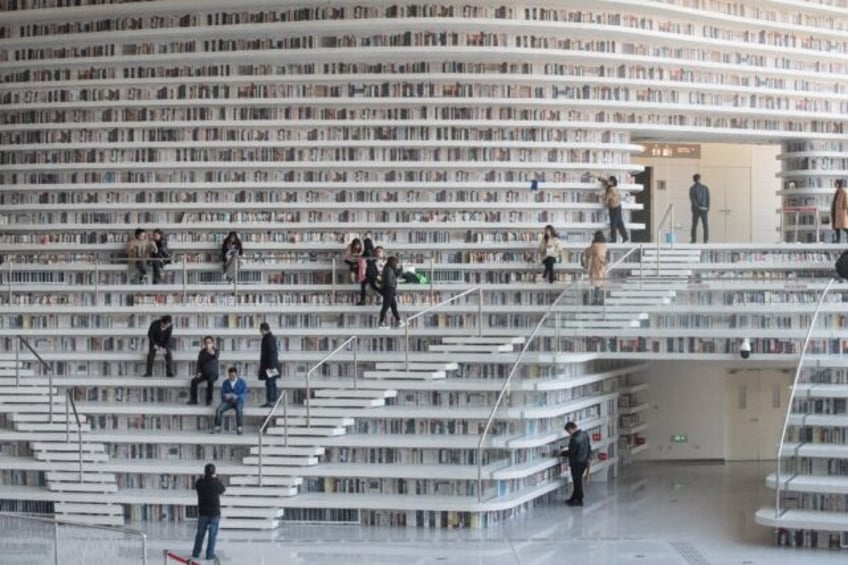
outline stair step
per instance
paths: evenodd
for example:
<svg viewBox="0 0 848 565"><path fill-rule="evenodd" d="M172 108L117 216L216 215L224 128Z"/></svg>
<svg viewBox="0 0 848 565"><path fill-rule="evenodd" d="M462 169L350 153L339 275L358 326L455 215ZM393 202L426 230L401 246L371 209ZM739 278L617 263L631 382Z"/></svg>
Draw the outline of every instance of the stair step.
<svg viewBox="0 0 848 565"><path fill-rule="evenodd" d="M333 428L342 427L349 427L354 425L354 419L347 417L319 417L311 416L310 425L314 427L329 427ZM295 417L289 416L287 425L291 428L296 427L305 427L307 424L307 418L299 416ZM281 427L286 425L286 420L281 417L275 418L275 426Z"/></svg>
<svg viewBox="0 0 848 565"><path fill-rule="evenodd" d="M54 508L57 514L73 513L76 514L96 514L114 516L119 516L123 517L123 510L122 505L106 503L80 503L56 502Z"/></svg>
<svg viewBox="0 0 848 565"><path fill-rule="evenodd" d="M364 408L385 406L385 399L381 398L314 398L310 400L310 406L315 407L345 407ZM307 403L304 400L304 405Z"/></svg>
<svg viewBox="0 0 848 565"><path fill-rule="evenodd" d="M324 447L317 447L313 449L301 447L296 447L276 446L274 447L263 447L262 451L263 456L274 455L279 456L302 457L317 457L324 454ZM254 455L258 455L259 450L258 446L250 447L249 454Z"/></svg>
<svg viewBox="0 0 848 565"><path fill-rule="evenodd" d="M661 299L657 298L653 299L649 298L645 299L629 298L608 298L605 302L607 306L630 306L635 307L654 306L671 304L672 303L671 299Z"/></svg>
<svg viewBox="0 0 848 565"><path fill-rule="evenodd" d="M657 270L648 268L643 271L639 269L635 269L631 271L631 276L657 277L672 278L689 278L692 274L692 269L675 269L661 268L658 273Z"/></svg>
<svg viewBox="0 0 848 565"><path fill-rule="evenodd" d="M79 462L79 452L62 452L38 451L34 453L35 459L39 461L64 461ZM109 456L105 453L93 453L83 451L82 456L83 462L109 462Z"/></svg>
<svg viewBox="0 0 848 565"><path fill-rule="evenodd" d="M319 461L317 457L295 457L275 456L271 455L267 456L263 455L263 466L277 466L300 467L306 467L316 465ZM259 465L258 456L249 455L244 457L241 461L246 465Z"/></svg>
<svg viewBox="0 0 848 565"><path fill-rule="evenodd" d="M46 480L49 482L55 481L64 482L79 482L79 473L72 471L48 471L46 474ZM101 473L83 472L83 482L96 483L115 483L116 479L114 473Z"/></svg>
<svg viewBox="0 0 848 565"><path fill-rule="evenodd" d="M629 322L618 320L620 321L607 321L601 320L587 321L573 321L569 320L564 322L562 325L563 328L582 329L620 328L637 328L641 327L641 323L637 319Z"/></svg>
<svg viewBox="0 0 848 565"><path fill-rule="evenodd" d="M221 505L222 518L255 518L271 520L281 518L284 514L284 509L279 507L275 508L267 508L235 507Z"/></svg>
<svg viewBox="0 0 848 565"><path fill-rule="evenodd" d="M304 427L288 427L289 442L295 437L325 437L345 435L347 432L344 427L315 427L307 428L304 423ZM265 434L275 436L284 436L286 431L283 427L274 427L268 429Z"/></svg>
<svg viewBox="0 0 848 565"><path fill-rule="evenodd" d="M27 404L46 405L48 404L49 396L46 392L43 394L32 394L34 393L11 395L0 395L0 404ZM64 397L60 395L54 395L53 402L56 405L64 405Z"/></svg>
<svg viewBox="0 0 848 565"><path fill-rule="evenodd" d="M458 363L454 362L410 362L408 369L415 371L436 371L440 372L447 371L455 371L459 369ZM406 364L403 362L379 362L375 364L375 369L379 371L402 369L406 370Z"/></svg>
<svg viewBox="0 0 848 565"><path fill-rule="evenodd" d="M270 454L278 454L294 456L299 456L316 457L325 454L325 448L321 446L287 446L277 445L271 446L265 445L263 448L263 453L267 455ZM252 446L249 453L254 454L258 453L258 446Z"/></svg>
<svg viewBox="0 0 848 565"><path fill-rule="evenodd" d="M74 437L72 442L31 442L31 448L35 451L64 452L78 453L80 447L76 442ZM105 453L105 446L100 443L90 443L83 441L82 448L83 453Z"/></svg>
<svg viewBox="0 0 848 565"><path fill-rule="evenodd" d="M670 298L676 296L676 292L669 290L620 290L616 289L609 292L609 297L634 297L638 298L641 297Z"/></svg>
<svg viewBox="0 0 848 565"><path fill-rule="evenodd" d="M79 514L72 513L66 514L57 513L56 516L65 522L71 522L80 524L101 526L124 527L124 520L123 516L113 515Z"/></svg>
<svg viewBox="0 0 848 565"><path fill-rule="evenodd" d="M0 389L0 396L37 396L41 398L48 397L49 395L49 387L33 386L6 386ZM54 399L60 395L58 389L54 386ZM63 403L64 401L64 396L61 396Z"/></svg>
<svg viewBox="0 0 848 565"><path fill-rule="evenodd" d="M116 493L118 488L116 483L99 483L83 482L83 483L68 481L48 482L48 490L55 492L75 492L98 493Z"/></svg>
<svg viewBox="0 0 848 565"><path fill-rule="evenodd" d="M601 312L578 312L574 314L576 320L594 321L595 320L619 320L623 321L640 320L645 320L649 319L649 315L644 312L639 313L629 312L609 312L605 313Z"/></svg>
<svg viewBox="0 0 848 565"><path fill-rule="evenodd" d="M38 413L15 413L11 414L12 421L25 422L50 422L50 415L46 412L40 412ZM73 414L57 413L54 411L52 418L54 423L59 422L63 423L68 422L72 424L72 429L75 429L76 422L76 418ZM88 421L85 415L79 415L79 418L82 423L86 423Z"/></svg>
<svg viewBox="0 0 848 565"><path fill-rule="evenodd" d="M18 422L17 422L14 422L14 429L20 431L45 432L66 432L66 427L65 423ZM80 427L84 433L90 431L90 423L83 423ZM72 435L77 433L77 427L75 423L70 428Z"/></svg>
<svg viewBox="0 0 848 565"><path fill-rule="evenodd" d="M225 530L276 530L280 525L280 521L260 518L255 519L243 518L233 519L222 520L220 524L220 529Z"/></svg>
<svg viewBox="0 0 848 565"><path fill-rule="evenodd" d="M302 477L286 476L281 476L283 477L263 475L263 485L273 486L292 487L299 486L303 481ZM229 479L229 484L236 486L259 486L259 476L236 476Z"/></svg>
<svg viewBox="0 0 848 565"><path fill-rule="evenodd" d="M447 353L508 353L514 351L514 345L508 345L491 346L483 345L472 345L450 344L429 345L428 350L432 352Z"/></svg>
<svg viewBox="0 0 848 565"><path fill-rule="evenodd" d="M469 337L443 337L442 342L446 344L477 344L506 345L510 344L515 345L522 345L526 342L524 336L512 337L484 336L482 337L467 336Z"/></svg>
<svg viewBox="0 0 848 565"><path fill-rule="evenodd" d="M315 398L373 398L377 397L388 398L393 398L397 396L397 391L388 389L375 391L376 390L332 389L318 389L314 391Z"/></svg>
<svg viewBox="0 0 848 565"><path fill-rule="evenodd" d="M249 496L276 497L286 497L295 496L298 492L298 488L294 486L265 486L261 487L255 486L231 486L227 488L226 494L229 496L240 496L238 497Z"/></svg>
<svg viewBox="0 0 848 565"><path fill-rule="evenodd" d="M445 371L430 371L424 370L420 371L412 370L407 371L402 369L387 370L369 371L363 372L362 377L366 379L420 380L443 379L447 377Z"/></svg>

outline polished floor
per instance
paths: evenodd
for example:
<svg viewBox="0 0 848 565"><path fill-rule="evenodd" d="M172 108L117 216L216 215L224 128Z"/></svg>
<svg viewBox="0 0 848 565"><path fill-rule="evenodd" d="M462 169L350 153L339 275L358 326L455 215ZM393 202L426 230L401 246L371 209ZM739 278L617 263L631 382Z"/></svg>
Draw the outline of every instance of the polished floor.
<svg viewBox="0 0 848 565"><path fill-rule="evenodd" d="M630 467L616 483L591 483L586 507L577 509L560 504L539 507L530 514L489 530L442 530L370 528L350 526L288 525L273 534L220 532L217 555L224 564L373 565L401 564L498 565L591 564L712 565L746 564L779 565L848 563L848 551L808 550L774 547L772 532L753 523L753 513L770 499L771 494L762 484L771 466L753 463L640 463ZM190 551L194 524L177 524L142 525L150 533L149 563L161 563L164 548L185 555ZM136 553L124 545L117 560L109 560L105 546L76 538L67 545L82 544L70 555L63 551L62 563L140 563ZM53 563L49 560L11 560L6 538L0 534L0 563Z"/></svg>

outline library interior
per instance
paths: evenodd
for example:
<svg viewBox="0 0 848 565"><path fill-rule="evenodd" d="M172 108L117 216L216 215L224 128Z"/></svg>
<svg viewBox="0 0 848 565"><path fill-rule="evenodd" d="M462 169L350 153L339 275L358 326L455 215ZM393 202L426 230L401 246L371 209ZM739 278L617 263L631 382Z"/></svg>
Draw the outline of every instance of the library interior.
<svg viewBox="0 0 848 565"><path fill-rule="evenodd" d="M848 290L838 262L848 241L848 0L35 0L0 0L0 550L3 563L204 563L191 543L210 518L198 508L199 481L210 462L223 486L206 557L225 563L555 563L585 561L593 563L842 563L848 548Z"/></svg>

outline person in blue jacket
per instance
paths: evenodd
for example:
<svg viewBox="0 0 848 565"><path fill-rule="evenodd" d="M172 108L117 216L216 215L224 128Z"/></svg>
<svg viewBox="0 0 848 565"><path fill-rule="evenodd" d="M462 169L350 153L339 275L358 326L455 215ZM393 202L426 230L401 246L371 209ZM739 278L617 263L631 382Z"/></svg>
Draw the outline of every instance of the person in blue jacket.
<svg viewBox="0 0 848 565"><path fill-rule="evenodd" d="M228 378L223 383L221 387L221 402L216 410L214 426L212 433L219 433L221 429L221 423L223 415L226 411L235 410L236 414L237 432L240 436L243 432L243 409L248 390L245 380L238 376L238 370L234 367L228 368Z"/></svg>

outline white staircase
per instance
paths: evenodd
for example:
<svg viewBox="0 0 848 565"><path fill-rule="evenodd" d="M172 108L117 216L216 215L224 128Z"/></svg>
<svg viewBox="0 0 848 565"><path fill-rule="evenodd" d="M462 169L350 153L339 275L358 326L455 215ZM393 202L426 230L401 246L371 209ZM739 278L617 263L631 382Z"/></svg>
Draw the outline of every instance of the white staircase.
<svg viewBox="0 0 848 565"><path fill-rule="evenodd" d="M0 404L15 405L9 420L14 431L40 433L40 440L28 442L36 461L47 463L49 468L45 476L48 490L65 496L60 496L54 507L54 514L64 520L96 525L119 526L124 525L123 510L120 505L101 502L99 494L118 492L115 474L97 471L98 463L109 462L109 456L102 443L88 441L86 437L91 428L85 416L80 414L81 443L74 414L66 412L65 397L54 386L53 395L52 418L49 412L50 394L48 379L34 376L33 369L7 362L0 367ZM82 475L79 470L80 452L82 456Z"/></svg>
<svg viewBox="0 0 848 565"><path fill-rule="evenodd" d="M635 278L658 278L667 279L688 280L693 274L692 265L701 263L701 250L697 248L663 247L645 247L642 251L642 258L640 267L631 270L630 275Z"/></svg>
<svg viewBox="0 0 848 565"><path fill-rule="evenodd" d="M290 416L275 415L273 424L268 426L262 441L262 479L259 472L260 458L259 444L250 448L249 454L242 459L242 463L252 467L250 473L230 477L226 493L222 500L222 528L264 530L277 528L284 513L285 499L297 495L305 467L317 466L326 449L321 445L326 438L342 435L354 424L354 416L363 410L385 405L386 399L396 397L396 391L389 389L324 388L318 380L313 388L308 421L304 408L289 411ZM331 416L322 414L324 408L342 411L351 415Z"/></svg>

